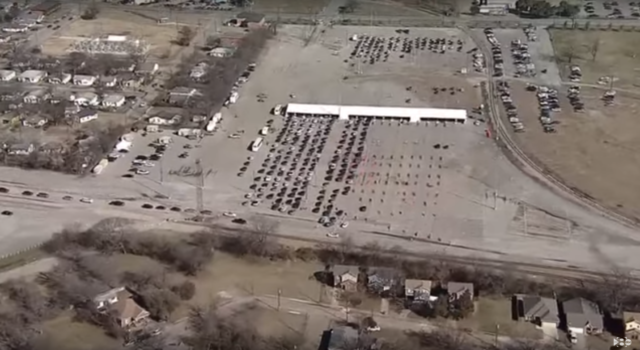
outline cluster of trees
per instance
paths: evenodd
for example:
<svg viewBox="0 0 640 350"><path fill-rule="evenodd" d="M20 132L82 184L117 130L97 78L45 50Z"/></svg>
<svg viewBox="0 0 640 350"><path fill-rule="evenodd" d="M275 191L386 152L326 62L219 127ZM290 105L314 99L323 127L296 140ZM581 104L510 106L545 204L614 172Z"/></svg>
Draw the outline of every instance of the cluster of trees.
<svg viewBox="0 0 640 350"><path fill-rule="evenodd" d="M91 20L96 19L100 11L100 10L98 6L95 2L92 2L85 10L80 17L84 20Z"/></svg>
<svg viewBox="0 0 640 350"><path fill-rule="evenodd" d="M446 318L451 318L456 320L463 319L474 313L474 306L473 297L468 290L458 298L449 299L445 294L439 297L433 302L414 303L412 306L413 311L424 317L433 318L439 317Z"/></svg>
<svg viewBox="0 0 640 350"><path fill-rule="evenodd" d="M545 0L518 0L516 3L516 10L522 17L539 18L545 18L557 16L560 17L567 17L571 18L576 16L580 11L580 7L563 0L556 6L553 5Z"/></svg>
<svg viewBox="0 0 640 350"><path fill-rule="evenodd" d="M195 53L191 58L186 60L179 66L176 74L170 78L166 85L168 89L185 86L196 88L201 92L201 96L190 99L187 108L191 114L200 115L208 115L211 111L220 109L228 97L233 86L249 64L255 62L264 48L267 42L273 35L273 31L268 28L251 30L240 42L234 54L230 57L224 58L204 57L199 53ZM206 76L198 82L188 77L195 63L207 62L208 67ZM187 36L181 34L177 41L186 40ZM207 46L216 42L212 37L207 43ZM161 102L156 100L156 104Z"/></svg>
<svg viewBox="0 0 640 350"><path fill-rule="evenodd" d="M149 257L171 266L188 275L194 275L202 269L213 257L215 246L214 236L204 232L195 234L186 240L171 240L166 237L150 234L124 234L120 232L92 228L85 231L65 230L53 236L43 248L48 251L54 253L63 252L68 249L83 250L93 250L103 254L111 254L115 253L130 254Z"/></svg>

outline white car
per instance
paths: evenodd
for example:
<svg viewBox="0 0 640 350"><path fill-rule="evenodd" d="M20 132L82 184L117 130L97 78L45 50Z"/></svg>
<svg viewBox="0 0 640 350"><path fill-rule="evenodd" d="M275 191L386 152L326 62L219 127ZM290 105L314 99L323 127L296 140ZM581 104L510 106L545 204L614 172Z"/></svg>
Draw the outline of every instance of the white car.
<svg viewBox="0 0 640 350"><path fill-rule="evenodd" d="M240 136L234 133L235 134L232 134L228 135L228 138L233 139L239 139L240 137Z"/></svg>
<svg viewBox="0 0 640 350"><path fill-rule="evenodd" d="M253 198L253 194L252 193L248 193L246 194L245 194L244 198L249 199Z"/></svg>
<svg viewBox="0 0 640 350"><path fill-rule="evenodd" d="M136 172L137 175L148 175L150 172L147 170L141 169L137 169Z"/></svg>
<svg viewBox="0 0 640 350"><path fill-rule="evenodd" d="M89 204L93 203L93 199L89 198L82 198L81 197L80 202Z"/></svg>
<svg viewBox="0 0 640 350"><path fill-rule="evenodd" d="M142 165L146 162L145 161L137 159L136 159L132 161L132 164L135 165Z"/></svg>
<svg viewBox="0 0 640 350"><path fill-rule="evenodd" d="M376 326L372 327L368 327L365 329L369 332L375 332L380 331L380 327L379 326Z"/></svg>
<svg viewBox="0 0 640 350"><path fill-rule="evenodd" d="M334 238L340 238L339 234L335 233L327 233L327 235L326 233L327 237Z"/></svg>
<svg viewBox="0 0 640 350"><path fill-rule="evenodd" d="M237 214L232 212L223 212L223 216L227 217L236 218L237 216Z"/></svg>
<svg viewBox="0 0 640 350"><path fill-rule="evenodd" d="M146 167L154 167L155 165L154 163L150 162L146 161L148 162L145 162L141 165L144 165Z"/></svg>
<svg viewBox="0 0 640 350"><path fill-rule="evenodd" d="M340 228L347 228L349 226L349 222L346 221L340 224Z"/></svg>

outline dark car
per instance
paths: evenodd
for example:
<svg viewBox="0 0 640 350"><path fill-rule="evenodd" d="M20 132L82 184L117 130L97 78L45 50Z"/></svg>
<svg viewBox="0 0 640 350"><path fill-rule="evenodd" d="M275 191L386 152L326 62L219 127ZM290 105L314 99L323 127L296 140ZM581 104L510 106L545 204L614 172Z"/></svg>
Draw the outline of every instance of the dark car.
<svg viewBox="0 0 640 350"><path fill-rule="evenodd" d="M206 215L212 215L212 211L210 210L203 210L199 212L201 213L199 214Z"/></svg>
<svg viewBox="0 0 640 350"><path fill-rule="evenodd" d="M33 192L29 191L24 191L23 190L22 195L27 196L32 196L33 194Z"/></svg>
<svg viewBox="0 0 640 350"><path fill-rule="evenodd" d="M66 201L70 201L74 199L73 198L72 196L65 196L61 198Z"/></svg>
<svg viewBox="0 0 640 350"><path fill-rule="evenodd" d="M0 187L0 193L8 193L9 191L9 189L2 187Z"/></svg>
<svg viewBox="0 0 640 350"><path fill-rule="evenodd" d="M153 209L154 207L153 205L146 203L141 206L141 207L145 209Z"/></svg>
<svg viewBox="0 0 640 350"><path fill-rule="evenodd" d="M10 216L13 215L13 212L6 210L4 211L2 211L1 214L6 216Z"/></svg>
<svg viewBox="0 0 640 350"><path fill-rule="evenodd" d="M123 206L126 204L122 201L117 200L109 202L109 205L118 206Z"/></svg>
<svg viewBox="0 0 640 350"><path fill-rule="evenodd" d="M181 210L181 208L177 207L174 207L170 208L170 210L176 212L180 212Z"/></svg>
<svg viewBox="0 0 640 350"><path fill-rule="evenodd" d="M50 196L47 193L41 192L36 195L36 196L40 198L47 198Z"/></svg>
<svg viewBox="0 0 640 350"><path fill-rule="evenodd" d="M240 218L237 218L232 220L232 223L243 225L247 223L248 222L244 219Z"/></svg>
<svg viewBox="0 0 640 350"><path fill-rule="evenodd" d="M161 156L161 155L156 154L152 154L149 158L149 160L153 161L157 161L160 160Z"/></svg>
<svg viewBox="0 0 640 350"><path fill-rule="evenodd" d="M159 205L155 207L155 209L160 210L165 210L166 208L165 206Z"/></svg>
<svg viewBox="0 0 640 350"><path fill-rule="evenodd" d="M132 174L123 174L122 177L125 178L132 178L135 176Z"/></svg>

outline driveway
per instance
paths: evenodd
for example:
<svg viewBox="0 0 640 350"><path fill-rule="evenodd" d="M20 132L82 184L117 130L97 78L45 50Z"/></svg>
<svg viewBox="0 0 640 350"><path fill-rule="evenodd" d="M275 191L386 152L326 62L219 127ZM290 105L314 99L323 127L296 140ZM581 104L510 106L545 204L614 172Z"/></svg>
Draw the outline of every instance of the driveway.
<svg viewBox="0 0 640 350"><path fill-rule="evenodd" d="M558 331L556 327L554 326L548 326L542 325L541 329L543 333L544 340L552 342L558 340Z"/></svg>

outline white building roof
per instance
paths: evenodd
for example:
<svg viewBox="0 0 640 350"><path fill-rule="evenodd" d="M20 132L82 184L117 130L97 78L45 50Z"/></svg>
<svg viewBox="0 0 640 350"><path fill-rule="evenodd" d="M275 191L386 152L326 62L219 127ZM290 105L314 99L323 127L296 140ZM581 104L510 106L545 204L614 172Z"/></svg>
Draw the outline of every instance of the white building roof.
<svg viewBox="0 0 640 350"><path fill-rule="evenodd" d="M46 72L41 70L28 70L23 72L20 76L23 79L30 79L28 80L40 79L45 76L46 76Z"/></svg>
<svg viewBox="0 0 640 350"><path fill-rule="evenodd" d="M125 98L123 95L119 94L105 94L103 97L103 103L111 104L115 104L125 99Z"/></svg>
<svg viewBox="0 0 640 350"><path fill-rule="evenodd" d="M14 76L16 75L15 71L11 70L0 70L0 77L6 78L7 77Z"/></svg>
<svg viewBox="0 0 640 350"><path fill-rule="evenodd" d="M347 119L351 116L382 117L386 117L409 118L413 122L419 121L423 118L438 120L465 121L467 118L467 111L463 109L416 108L388 107L362 106L349 106L289 103L285 112L296 114L305 114L328 115L337 116L341 119Z"/></svg>

